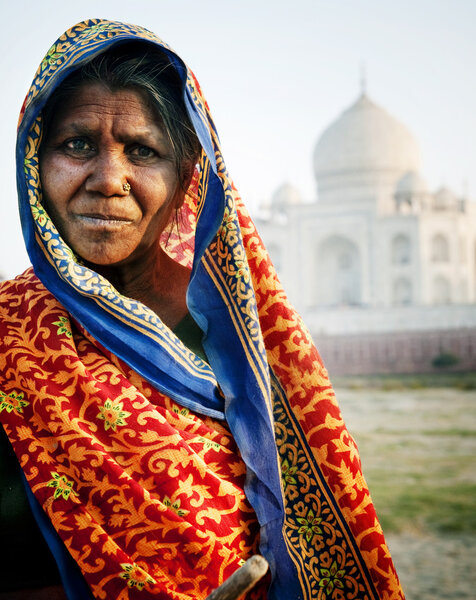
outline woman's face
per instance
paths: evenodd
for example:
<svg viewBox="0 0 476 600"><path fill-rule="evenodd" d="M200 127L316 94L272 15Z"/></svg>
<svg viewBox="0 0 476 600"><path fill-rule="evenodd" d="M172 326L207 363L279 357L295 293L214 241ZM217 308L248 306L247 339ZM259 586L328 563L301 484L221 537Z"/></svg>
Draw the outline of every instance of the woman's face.
<svg viewBox="0 0 476 600"><path fill-rule="evenodd" d="M158 116L140 92L134 89L111 91L100 84L84 84L75 95L66 102L53 118L40 153L40 173L44 199L47 209L59 232L76 253L86 261L99 265L124 264L157 248L158 239L173 210L181 205L183 197L176 173L172 147Z"/></svg>

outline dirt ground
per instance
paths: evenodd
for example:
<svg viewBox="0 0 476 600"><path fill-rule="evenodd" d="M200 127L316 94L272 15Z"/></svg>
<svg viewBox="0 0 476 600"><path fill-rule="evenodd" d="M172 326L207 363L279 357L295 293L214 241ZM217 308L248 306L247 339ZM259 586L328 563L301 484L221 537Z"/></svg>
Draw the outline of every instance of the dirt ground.
<svg viewBox="0 0 476 600"><path fill-rule="evenodd" d="M429 535L415 535L407 534L387 534L387 541L405 593L407 600L474 600L476 596L476 535L470 535L466 534L433 536Z"/></svg>
<svg viewBox="0 0 476 600"><path fill-rule="evenodd" d="M336 392L348 427L359 447L364 470L407 600L476 600L476 392L451 389L391 390L338 388Z"/></svg>

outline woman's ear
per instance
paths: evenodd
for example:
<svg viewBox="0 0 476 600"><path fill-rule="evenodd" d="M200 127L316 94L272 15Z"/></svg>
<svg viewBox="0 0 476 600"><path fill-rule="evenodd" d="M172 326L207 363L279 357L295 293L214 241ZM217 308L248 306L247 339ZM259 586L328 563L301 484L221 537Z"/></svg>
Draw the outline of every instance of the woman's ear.
<svg viewBox="0 0 476 600"><path fill-rule="evenodd" d="M175 196L172 202L173 208L177 211L181 208L185 200L186 191L188 187L188 185L184 190L180 184L178 184L176 189Z"/></svg>
<svg viewBox="0 0 476 600"><path fill-rule="evenodd" d="M185 194L188 189L191 183L195 170L196 165L196 161L190 161L183 165L180 181L180 185Z"/></svg>

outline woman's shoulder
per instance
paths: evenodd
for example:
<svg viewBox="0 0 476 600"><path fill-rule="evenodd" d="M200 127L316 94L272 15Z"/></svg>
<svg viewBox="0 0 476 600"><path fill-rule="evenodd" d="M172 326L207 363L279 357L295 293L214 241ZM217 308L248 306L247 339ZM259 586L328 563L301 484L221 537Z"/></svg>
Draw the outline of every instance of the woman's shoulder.
<svg viewBox="0 0 476 600"><path fill-rule="evenodd" d="M36 298L47 296L52 297L51 293L47 290L43 284L35 274L33 268L31 267L13 279L5 280L0 282L0 310L3 317L10 312L9 308L19 308L23 305L28 305Z"/></svg>
<svg viewBox="0 0 476 600"><path fill-rule="evenodd" d="M27 288L32 287L36 285L41 283L37 276L36 276L32 267L29 267L22 273L18 275L14 278L0 281L0 290L1 294L16 290L21 291Z"/></svg>
<svg viewBox="0 0 476 600"><path fill-rule="evenodd" d="M18 346L18 339L23 338L27 335L31 335L38 329L38 325L46 315L51 313L54 308L64 311L63 307L53 295L48 291L35 274L32 268L14 278L0 283L0 355L4 354L10 348Z"/></svg>

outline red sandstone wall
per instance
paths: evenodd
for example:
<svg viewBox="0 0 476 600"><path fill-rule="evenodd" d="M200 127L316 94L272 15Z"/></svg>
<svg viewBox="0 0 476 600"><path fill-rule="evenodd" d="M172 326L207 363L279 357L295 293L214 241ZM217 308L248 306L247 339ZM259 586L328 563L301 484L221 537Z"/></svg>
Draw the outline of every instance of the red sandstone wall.
<svg viewBox="0 0 476 600"><path fill-rule="evenodd" d="M450 330L351 335L313 337L330 375L350 375L404 373L421 373L441 371L476 371L476 329L463 329L459 330ZM455 355L459 360L457 364L451 367L437 369L432 364L433 359L443 352Z"/></svg>

